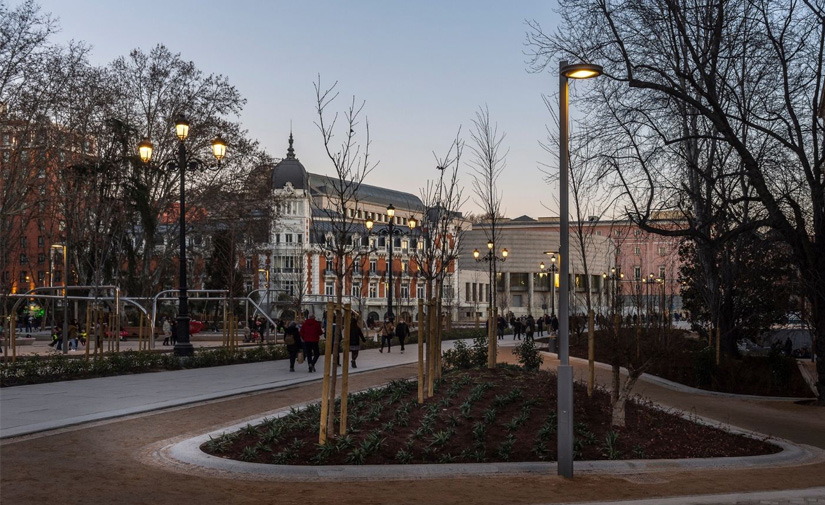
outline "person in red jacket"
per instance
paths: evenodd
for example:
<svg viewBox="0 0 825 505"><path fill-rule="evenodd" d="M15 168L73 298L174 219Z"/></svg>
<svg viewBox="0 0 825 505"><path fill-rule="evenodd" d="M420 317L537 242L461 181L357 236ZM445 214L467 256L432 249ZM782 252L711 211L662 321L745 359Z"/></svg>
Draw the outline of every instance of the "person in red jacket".
<svg viewBox="0 0 825 505"><path fill-rule="evenodd" d="M300 329L300 337L304 344L304 351L309 372L314 372L316 363L320 356L319 345L320 338L323 333L323 329L321 325L315 318L314 314L309 314L306 321L302 325Z"/></svg>

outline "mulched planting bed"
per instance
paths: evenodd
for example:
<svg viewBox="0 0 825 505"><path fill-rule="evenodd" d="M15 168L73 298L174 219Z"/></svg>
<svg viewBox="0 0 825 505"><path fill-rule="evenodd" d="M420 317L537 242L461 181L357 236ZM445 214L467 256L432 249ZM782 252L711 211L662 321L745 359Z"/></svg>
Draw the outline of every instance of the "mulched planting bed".
<svg viewBox="0 0 825 505"><path fill-rule="evenodd" d="M463 370L445 374L434 396L422 405L417 404L417 386L415 382L395 381L384 387L350 395L348 407L348 434L330 441L324 446L318 445L320 405L315 404L282 417L266 419L263 423L213 438L200 447L206 452L219 457L259 463L309 465L356 464L459 463L521 461L556 461L556 376L548 372L527 372L515 366L490 370ZM627 427L619 429L610 428L611 413L609 393L597 390L591 399L587 397L585 386L577 383L575 387L575 456L576 460L694 458L759 455L780 452L780 448L767 442L737 435L712 427L698 424L672 413L634 402L627 404Z"/></svg>

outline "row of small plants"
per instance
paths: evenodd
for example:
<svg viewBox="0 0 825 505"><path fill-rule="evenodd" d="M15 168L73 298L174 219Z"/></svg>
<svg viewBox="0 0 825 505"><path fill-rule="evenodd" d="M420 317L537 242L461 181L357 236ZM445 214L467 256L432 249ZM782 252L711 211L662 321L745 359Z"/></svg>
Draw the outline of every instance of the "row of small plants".
<svg viewBox="0 0 825 505"><path fill-rule="evenodd" d="M287 359L288 355L283 345L271 343L252 347L243 347L232 350L225 348L196 349L194 357L178 357L169 352L147 351L126 351L108 354L101 358L85 360L85 356L68 356L60 354L37 355L25 357L18 357L14 362L7 356L0 364L0 387L8 387L12 386L117 375L197 368L274 360ZM484 329L455 329L444 333L444 340L471 338L483 333ZM380 343L369 340L362 347L366 349L379 347ZM413 334L407 341L407 345L417 345L417 335Z"/></svg>
<svg viewBox="0 0 825 505"><path fill-rule="evenodd" d="M86 360L84 356L75 356L71 357L60 354L41 356L20 357L15 361L8 360L0 364L0 387L4 387L78 379L169 370L187 369L285 359L288 355L283 345L268 344L260 346L233 349L225 348L212 348L196 349L192 357L179 357L167 352L139 351L128 351L107 354Z"/></svg>
<svg viewBox="0 0 825 505"><path fill-rule="evenodd" d="M331 440L324 445L317 444L320 413L318 403L279 418L266 419L261 424L211 438L201 448L209 454L251 462L275 464L392 464L554 460L557 423L555 410L547 399L531 393L533 381L545 381L553 377L548 373L526 372L518 367L505 365L495 370L457 371L446 374L438 384L436 396L420 406L416 400L416 382L396 381L384 387L350 395L348 399L348 433ZM575 453L578 459L586 453L590 458L616 459L624 455L619 448L619 432L610 431L599 439L585 423L577 423ZM631 452L637 457L644 457L644 449L635 446Z"/></svg>

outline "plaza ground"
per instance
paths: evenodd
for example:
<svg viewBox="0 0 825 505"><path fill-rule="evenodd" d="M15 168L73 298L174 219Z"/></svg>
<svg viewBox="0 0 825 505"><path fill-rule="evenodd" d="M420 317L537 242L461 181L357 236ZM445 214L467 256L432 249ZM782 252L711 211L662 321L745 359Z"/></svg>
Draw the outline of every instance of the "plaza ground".
<svg viewBox="0 0 825 505"><path fill-rule="evenodd" d="M43 410L51 419L49 427L27 435L4 437L0 444L0 503L21 504L83 503L153 504L208 503L234 504L259 503L414 504L562 503L652 499L651 503L707 503L825 503L825 458L803 465L748 469L673 470L621 475L578 475L570 481L553 475L521 477L474 477L380 481L285 483L241 479L202 470L171 467L153 456L161 447L284 407L320 397L319 375L301 371L290 374L285 361L105 378L9 388L0 391L4 432L10 423L25 431L25 423L34 423ZM641 380L636 392L659 403L754 431L825 449L825 409L800 405L790 401L703 394ZM350 377L352 391L415 375L414 353L399 354L396 347L391 355L366 350L359 359L359 372ZM6 413L16 402L23 402L31 419ZM66 412L77 409L93 411L86 422ZM609 370L597 368L597 382L609 384ZM574 362L577 380L587 373L583 362ZM513 361L508 348L502 348L501 361ZM554 369L558 361L545 356L545 368ZM80 424L54 428L72 417ZM130 413L126 405L144 406Z"/></svg>

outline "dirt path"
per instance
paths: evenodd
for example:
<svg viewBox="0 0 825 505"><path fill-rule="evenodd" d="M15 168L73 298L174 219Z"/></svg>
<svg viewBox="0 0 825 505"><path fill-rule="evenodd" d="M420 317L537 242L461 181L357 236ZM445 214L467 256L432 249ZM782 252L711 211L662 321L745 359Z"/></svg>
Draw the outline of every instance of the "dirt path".
<svg viewBox="0 0 825 505"><path fill-rule="evenodd" d="M0 503L24 505L84 504L252 504L269 503L305 505L324 502L331 498L335 504L466 504L575 502L609 498L618 499L801 488L825 485L825 463L782 469L692 471L623 476L580 476L570 481L555 476L514 478L471 478L384 482L359 482L307 484L233 480L218 476L180 474L143 461L152 447L169 438L198 434L272 410L320 396L320 382L279 391L241 396L230 399L122 419L6 441L0 445ZM350 380L352 390L414 375L413 365L355 375ZM755 404L756 413L764 411L766 407Z"/></svg>

